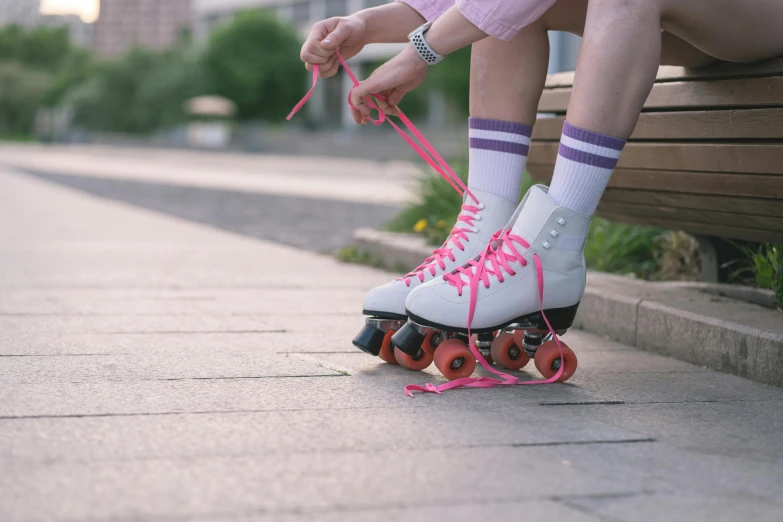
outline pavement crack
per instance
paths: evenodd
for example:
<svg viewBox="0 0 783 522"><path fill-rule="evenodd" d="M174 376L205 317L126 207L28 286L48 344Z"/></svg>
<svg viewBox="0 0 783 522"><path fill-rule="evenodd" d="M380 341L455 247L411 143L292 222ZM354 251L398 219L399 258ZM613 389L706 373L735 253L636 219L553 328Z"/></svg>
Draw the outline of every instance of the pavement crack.
<svg viewBox="0 0 783 522"><path fill-rule="evenodd" d="M652 438L640 438L636 439L603 440L570 441L557 441L549 442L527 443L513 443L509 446L516 448L523 447L535 447L558 446L585 445L614 444L652 443L657 442L657 440Z"/></svg>
<svg viewBox="0 0 783 522"><path fill-rule="evenodd" d="M626 404L625 401L588 401L582 402L576 401L574 402L543 402L539 403L539 406L578 406L601 405L621 405Z"/></svg>
<svg viewBox="0 0 783 522"><path fill-rule="evenodd" d="M138 379L142 381L181 381L204 380L245 380L268 379L300 378L327 377L341 377L345 374L340 373L338 374L319 374L297 375L278 375L256 376L228 376L222 377L218 376L214 377L187 377L165 378Z"/></svg>

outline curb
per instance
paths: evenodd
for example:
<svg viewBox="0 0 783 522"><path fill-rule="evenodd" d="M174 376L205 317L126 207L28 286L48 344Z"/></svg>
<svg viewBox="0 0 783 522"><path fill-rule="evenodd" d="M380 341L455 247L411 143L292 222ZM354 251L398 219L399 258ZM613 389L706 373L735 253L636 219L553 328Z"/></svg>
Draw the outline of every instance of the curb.
<svg viewBox="0 0 783 522"><path fill-rule="evenodd" d="M732 293L757 302L769 302L769 292L702 283L662 282L642 281L616 275L588 271L586 290L573 327L610 338L618 342L766 384L783 387L783 313L754 303L729 297ZM419 235L394 233L362 228L353 233L356 246L382 259L387 269L400 264L414 268L433 251Z"/></svg>

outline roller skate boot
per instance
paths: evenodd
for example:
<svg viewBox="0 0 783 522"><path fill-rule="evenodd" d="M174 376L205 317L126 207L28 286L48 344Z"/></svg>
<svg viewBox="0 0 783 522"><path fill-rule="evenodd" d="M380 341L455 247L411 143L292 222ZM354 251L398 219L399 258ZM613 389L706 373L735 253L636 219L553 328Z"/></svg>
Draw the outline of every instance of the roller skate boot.
<svg viewBox="0 0 783 522"><path fill-rule="evenodd" d="M520 369L532 356L538 370L549 380L564 366L557 379L564 382L576 370L576 357L568 347L554 337L572 326L586 284L586 269L583 250L590 219L558 205L550 199L545 186L534 186L529 191L507 226L484 253L442 277L428 281L414 289L406 300L407 323L390 340L397 350L406 354L417 353L419 337L438 340L439 345L434 354L435 365L448 379L458 379L471 374L478 356L468 336L474 334L476 351L507 369Z"/></svg>
<svg viewBox="0 0 783 522"><path fill-rule="evenodd" d="M505 199L473 189L471 193L477 202L465 193L464 203L455 225L444 244L438 248L420 265L404 276L368 291L363 303L363 312L367 317L365 325L353 340L353 344L367 353L378 356L390 364L400 364L415 370L426 368L432 361L433 342L438 342L431 336L421 335L416 331L409 331L411 338L406 340L406 346L416 346L410 353L395 353L391 344L391 337L406 321L405 300L412 290L427 282L442 276L483 252L494 235L505 226L515 209L515 204Z"/></svg>

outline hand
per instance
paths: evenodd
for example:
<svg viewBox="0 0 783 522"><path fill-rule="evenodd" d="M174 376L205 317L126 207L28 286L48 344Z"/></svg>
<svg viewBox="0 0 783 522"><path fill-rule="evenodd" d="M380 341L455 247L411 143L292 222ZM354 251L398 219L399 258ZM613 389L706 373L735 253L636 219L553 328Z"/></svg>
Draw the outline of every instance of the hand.
<svg viewBox="0 0 783 522"><path fill-rule="evenodd" d="M406 94L422 84L426 77L428 65L409 44L402 52L374 71L370 77L352 90L350 97L353 118L358 123L367 123L370 118L370 108L365 101L366 97L372 94L378 94L384 96L385 100L376 99L378 105L386 114L398 115L397 106Z"/></svg>
<svg viewBox="0 0 783 522"><path fill-rule="evenodd" d="M300 57L305 64L308 71L312 71L314 65L320 65L319 77L326 78L335 75L339 68L340 64L335 51L339 49L342 56L347 60L359 53L367 42L365 41L366 29L365 23L360 17L351 16L332 18L318 22L313 26L309 35L301 50Z"/></svg>

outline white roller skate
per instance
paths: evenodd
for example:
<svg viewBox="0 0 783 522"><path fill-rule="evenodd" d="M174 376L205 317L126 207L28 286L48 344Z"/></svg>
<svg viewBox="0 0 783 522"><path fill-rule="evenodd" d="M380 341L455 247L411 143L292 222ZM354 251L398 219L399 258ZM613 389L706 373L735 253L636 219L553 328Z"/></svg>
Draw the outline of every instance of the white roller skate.
<svg viewBox="0 0 783 522"><path fill-rule="evenodd" d="M477 335L479 348L489 348L495 362L511 369L519 369L532 355L540 372L549 379L564 365L560 381L569 378L576 367L576 359L572 351L562 343L562 349L548 341L555 332L564 333L572 324L585 288L586 272L583 249L590 222L589 218L557 205L549 198L546 187L534 186L528 193L508 225L481 258L474 259L441 278L424 283L410 293L406 301L407 324L390 339L397 350L408 354L417 353L423 336L429 336L438 346L434 353L435 366L449 379L468 377L475 367L475 358L466 345L468 330Z"/></svg>
<svg viewBox="0 0 783 522"><path fill-rule="evenodd" d="M409 273L389 283L374 288L368 292L363 303L363 313L368 316L364 327L353 340L353 344L367 353L378 355L387 362L394 364L399 363L411 369L424 369L432 362L432 349L421 349L426 342L425 336L421 336L415 350L410 353L395 353L390 342L391 335L403 325L407 319L405 311L405 301L410 292L424 283L440 277L482 253L496 232L504 227L515 211L515 204L505 199L475 190L471 190L478 204L466 192L461 212L453 229L444 244L439 248L419 266Z"/></svg>

